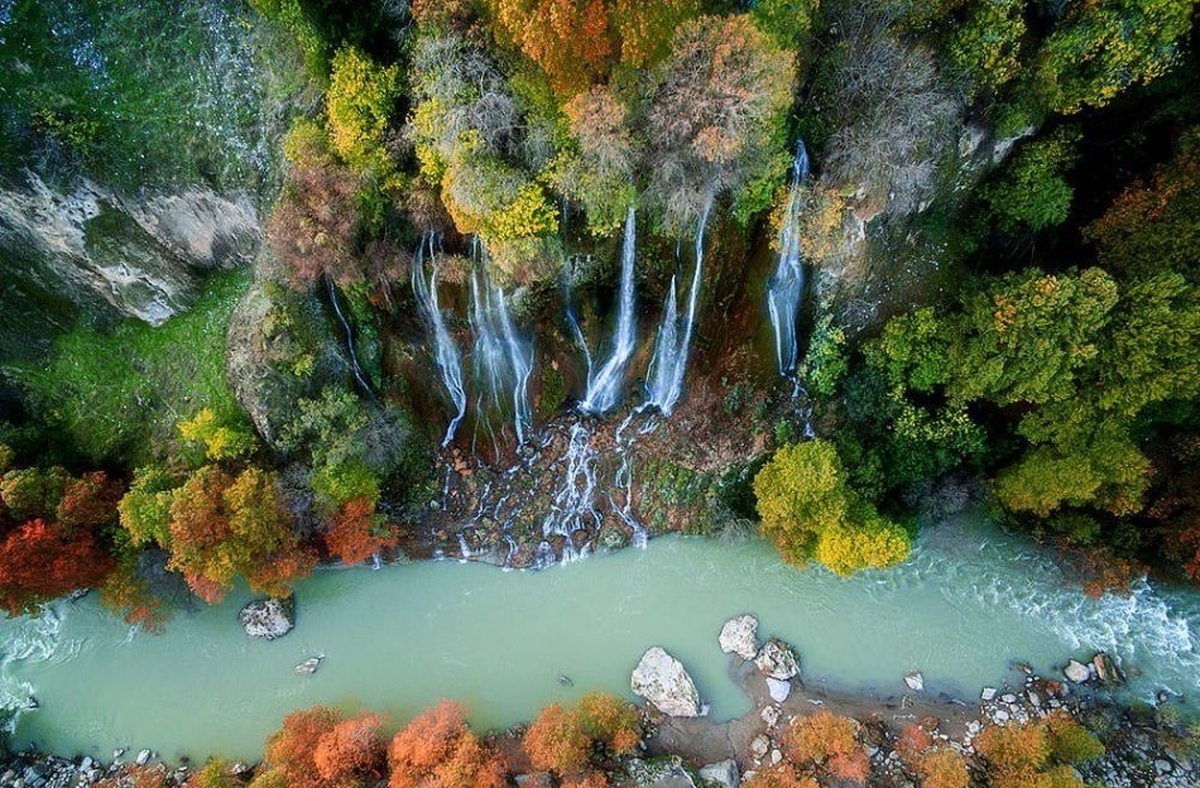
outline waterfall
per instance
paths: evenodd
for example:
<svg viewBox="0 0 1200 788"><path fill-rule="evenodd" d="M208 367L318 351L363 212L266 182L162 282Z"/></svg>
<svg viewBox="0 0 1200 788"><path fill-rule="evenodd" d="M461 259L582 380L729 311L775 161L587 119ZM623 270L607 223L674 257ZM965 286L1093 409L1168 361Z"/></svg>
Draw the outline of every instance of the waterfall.
<svg viewBox="0 0 1200 788"><path fill-rule="evenodd" d="M589 371L586 395L579 405L580 410L587 413L601 414L615 405L620 394L626 366L634 351L636 342L634 270L636 241L635 208L631 205L628 210L623 247L617 322L614 333L612 352L608 359L595 375L591 375L591 361L589 356Z"/></svg>
<svg viewBox="0 0 1200 788"><path fill-rule="evenodd" d="M547 538L557 535L565 538L562 558L565 563L583 557L575 548L572 535L577 530L599 531L602 518L595 505L595 496L597 488L596 463L597 453L592 444L592 431L584 421L576 421L571 427L567 452L564 457L567 466L551 503L551 510L542 523L543 536Z"/></svg>
<svg viewBox="0 0 1200 788"><path fill-rule="evenodd" d="M442 443L443 448L453 439L457 427L465 415L467 401L462 379L461 358L457 347L446 326L438 304L437 295L437 265L434 235L430 233L424 237L418 247L412 270L413 289L419 306L432 327L435 347L435 358L445 387L456 409L456 414L451 420ZM429 282L425 281L425 261L426 247L430 263Z"/></svg>
<svg viewBox="0 0 1200 788"><path fill-rule="evenodd" d="M332 279L326 275L325 280L330 301L333 311L345 335L345 339L353 376L357 384L366 396L373 400L374 394L366 380L357 356L352 329L340 306L336 287Z"/></svg>
<svg viewBox="0 0 1200 788"><path fill-rule="evenodd" d="M798 351L796 332L796 320L804 283L804 274L800 248L799 215L803 203L800 192L808 172L807 152L803 140L799 140L792 170L792 182L778 239L779 259L777 268L768 285L767 299L769 313L774 333L778 367L781 375L788 376L795 371Z"/></svg>
<svg viewBox="0 0 1200 788"><path fill-rule="evenodd" d="M711 194L706 201L700 218L695 240L695 266L681 340L679 334L677 310L676 279L672 279L647 378L647 401L643 407L655 407L665 415L669 416L680 398L695 321L695 315L702 278L704 232L713 200Z"/></svg>
<svg viewBox="0 0 1200 788"><path fill-rule="evenodd" d="M487 257L480 244L475 242L476 262L471 281L472 295L469 320L475 340L472 358L476 377L482 386L477 408L480 414L493 409L502 413L508 410L509 396L518 444L524 444L531 421L531 409L527 386L532 369L533 347L519 338L513 325L503 289L492 282L486 271Z"/></svg>

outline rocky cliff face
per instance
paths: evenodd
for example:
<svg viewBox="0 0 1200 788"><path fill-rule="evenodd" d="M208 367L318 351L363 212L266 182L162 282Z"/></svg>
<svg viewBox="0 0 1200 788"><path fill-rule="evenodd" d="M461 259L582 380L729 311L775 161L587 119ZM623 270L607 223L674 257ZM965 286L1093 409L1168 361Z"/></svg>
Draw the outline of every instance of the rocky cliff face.
<svg viewBox="0 0 1200 788"><path fill-rule="evenodd" d="M156 326L195 302L205 273L251 262L259 245L261 233L258 209L249 194L221 195L204 186L193 186L169 193L126 195L89 180L80 180L68 189L53 188L30 172L23 181L0 184L0 268L4 284L0 292L0 359L29 360L43 353L57 334L81 322L94 323L115 317L135 317Z"/></svg>

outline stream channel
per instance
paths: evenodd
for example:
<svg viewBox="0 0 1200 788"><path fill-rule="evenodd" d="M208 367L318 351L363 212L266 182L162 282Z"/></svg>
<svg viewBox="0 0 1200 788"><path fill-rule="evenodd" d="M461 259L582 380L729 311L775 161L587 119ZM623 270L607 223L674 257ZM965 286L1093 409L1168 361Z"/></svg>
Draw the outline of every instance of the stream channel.
<svg viewBox="0 0 1200 788"><path fill-rule="evenodd" d="M749 611L760 617L759 637L779 636L797 647L806 684L835 689L900 695L906 670L923 670L927 693L946 693L973 702L982 686L1019 681L1010 665L1021 659L1048 676L1068 658L1108 650L1130 674L1129 693L1148 699L1161 689L1183 694L1193 707L1200 692L1200 592L1139 583L1130 596L1090 599L1065 582L1054 558L986 523L966 519L926 529L905 565L843 579L818 568L798 570L782 564L773 548L758 540L732 545L699 538L663 537L644 550L631 549L537 572L504 572L490 566L445 561L319 572L297 585L297 628L274 642L250 642L236 621L237 610L251 595L241 588L217 606L177 615L160 635L138 632L98 607L95 596L50 604L41 617L0 621L0 705L35 695L41 708L19 713L11 743L64 754L85 753L108 760L115 747L152 748L168 759L216 754L252 760L287 713L316 704L385 711L393 728L443 697L466 703L477 728L499 727L532 717L541 706L599 689L628 694L629 673L647 647L659 644L683 661L718 720L745 714L750 704L727 675L731 657L720 652L716 637L726 618ZM316 653L327 655L315 676L298 676L292 667Z"/></svg>

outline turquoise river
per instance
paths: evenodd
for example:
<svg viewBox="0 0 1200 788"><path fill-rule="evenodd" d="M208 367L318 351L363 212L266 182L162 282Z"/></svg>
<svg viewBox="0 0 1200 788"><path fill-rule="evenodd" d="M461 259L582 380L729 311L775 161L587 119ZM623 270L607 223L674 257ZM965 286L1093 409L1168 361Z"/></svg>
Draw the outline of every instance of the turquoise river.
<svg viewBox="0 0 1200 788"><path fill-rule="evenodd" d="M319 572L299 585L297 628L277 642L250 642L235 620L249 593L232 593L222 605L175 617L163 635L140 633L99 609L93 597L51 604L40 617L0 621L0 706L35 696L41 708L19 713L11 744L107 758L115 747L152 748L168 759L214 754L253 759L286 713L315 704L386 711L394 727L442 697L466 702L478 727L497 727L531 717L539 707L595 688L627 693L629 673L647 646L660 644L685 662L717 719L746 713L748 702L727 676L730 657L721 653L715 640L725 618L748 611L760 617L760 635L780 637L796 645L806 684L889 695L903 693L902 674L915 667L925 674L927 691L972 700L982 687L1016 680L1010 664L1021 659L1048 673L1068 659L1102 649L1116 656L1131 676L1130 693L1147 698L1163 688L1192 699L1200 696L1200 594L1139 583L1130 596L1090 600L1064 582L1054 557L978 521L927 528L908 562L893 570L862 573L847 581L816 568L796 570L782 564L771 547L756 540L734 545L671 536L652 541L646 550L631 549L537 572L505 572L490 566L445 561ZM315 653L327 656L317 675L297 676L292 666ZM572 678L573 688L559 683L560 674Z"/></svg>

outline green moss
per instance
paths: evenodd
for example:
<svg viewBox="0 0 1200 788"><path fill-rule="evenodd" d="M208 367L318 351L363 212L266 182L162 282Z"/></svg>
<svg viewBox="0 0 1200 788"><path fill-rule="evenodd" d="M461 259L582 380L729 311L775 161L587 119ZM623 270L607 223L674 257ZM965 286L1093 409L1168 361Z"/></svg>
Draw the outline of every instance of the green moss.
<svg viewBox="0 0 1200 788"><path fill-rule="evenodd" d="M177 439L176 423L208 407L223 424L235 426L246 422L225 374L225 339L232 311L251 281L248 272L239 271L214 275L207 282L206 291L193 307L156 328L131 318L120 323L110 332L79 328L58 338L47 365L11 367L6 372L25 387L32 405L52 432L91 462L122 461L138 466L163 458Z"/></svg>

